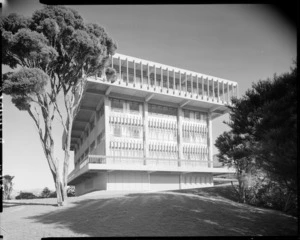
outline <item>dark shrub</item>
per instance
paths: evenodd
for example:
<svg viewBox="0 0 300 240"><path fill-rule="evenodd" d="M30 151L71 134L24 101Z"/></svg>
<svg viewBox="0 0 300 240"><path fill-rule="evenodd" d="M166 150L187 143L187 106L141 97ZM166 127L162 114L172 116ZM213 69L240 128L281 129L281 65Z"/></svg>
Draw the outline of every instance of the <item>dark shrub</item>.
<svg viewBox="0 0 300 240"><path fill-rule="evenodd" d="M43 198L48 198L50 196L51 192L48 187L45 187L41 193L40 197Z"/></svg>
<svg viewBox="0 0 300 240"><path fill-rule="evenodd" d="M57 196L57 195L56 191L54 191L50 193L48 197L49 198L56 198Z"/></svg>
<svg viewBox="0 0 300 240"><path fill-rule="evenodd" d="M38 197L33 194L34 193L26 192L21 192L20 194L16 196L16 199L34 199Z"/></svg>
<svg viewBox="0 0 300 240"><path fill-rule="evenodd" d="M72 197L76 196L75 193L75 186L71 186L69 187L68 187L67 191L67 195L68 197Z"/></svg>
<svg viewBox="0 0 300 240"><path fill-rule="evenodd" d="M108 67L105 71L106 76L108 81L111 81L112 83L116 81L116 72L114 68Z"/></svg>

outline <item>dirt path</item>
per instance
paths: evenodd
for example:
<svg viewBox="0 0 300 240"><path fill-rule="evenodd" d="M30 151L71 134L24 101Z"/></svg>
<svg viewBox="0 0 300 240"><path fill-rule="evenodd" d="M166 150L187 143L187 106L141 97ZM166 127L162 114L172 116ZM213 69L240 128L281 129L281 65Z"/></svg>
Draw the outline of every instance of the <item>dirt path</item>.
<svg viewBox="0 0 300 240"><path fill-rule="evenodd" d="M223 198L209 195L201 196L189 193L175 192L151 193L137 194L100 192L70 199L69 205L63 208L58 208L51 204L55 204L55 199L43 199L3 202L4 210L1 221L2 234L9 240L25 239L32 240L47 237L114 236L242 236L264 236L297 235L297 219L276 211L261 209L245 205Z"/></svg>

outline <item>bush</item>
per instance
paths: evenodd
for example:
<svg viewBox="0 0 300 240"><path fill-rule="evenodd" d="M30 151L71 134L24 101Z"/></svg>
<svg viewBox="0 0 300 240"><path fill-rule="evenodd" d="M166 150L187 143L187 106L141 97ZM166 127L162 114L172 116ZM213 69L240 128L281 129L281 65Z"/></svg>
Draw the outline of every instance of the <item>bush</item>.
<svg viewBox="0 0 300 240"><path fill-rule="evenodd" d="M111 81L112 83L116 81L116 70L114 68L108 67L105 71L106 76L108 81Z"/></svg>
<svg viewBox="0 0 300 240"><path fill-rule="evenodd" d="M75 197L76 196L75 193L75 186L70 186L69 188L68 186L67 192L67 196L70 197Z"/></svg>
<svg viewBox="0 0 300 240"><path fill-rule="evenodd" d="M275 182L268 180L261 184L261 183L253 186L252 189L247 192L247 203L254 206L273 209L281 211L285 211L288 214L296 216L297 214L297 196L292 194L289 195L288 191L280 186Z"/></svg>
<svg viewBox="0 0 300 240"><path fill-rule="evenodd" d="M56 191L52 191L49 195L48 198L56 198L57 196L57 195Z"/></svg>
<svg viewBox="0 0 300 240"><path fill-rule="evenodd" d="M52 192L48 189L50 188L45 187L41 193L40 196L42 198L49 198L49 197L51 193Z"/></svg>
<svg viewBox="0 0 300 240"><path fill-rule="evenodd" d="M16 199L34 199L38 197L33 194L34 193L26 192L20 192L20 194L16 196Z"/></svg>

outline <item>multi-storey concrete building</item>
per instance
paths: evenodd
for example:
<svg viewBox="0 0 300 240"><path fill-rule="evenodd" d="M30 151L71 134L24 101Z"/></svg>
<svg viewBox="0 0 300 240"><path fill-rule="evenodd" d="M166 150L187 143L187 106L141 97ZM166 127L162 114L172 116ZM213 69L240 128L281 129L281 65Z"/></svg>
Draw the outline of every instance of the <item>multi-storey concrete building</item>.
<svg viewBox="0 0 300 240"><path fill-rule="evenodd" d="M80 195L95 190L162 190L191 188L213 186L213 173L232 172L229 168L213 168L212 141L212 120L228 111L225 104L230 104L231 96L237 96L237 83L223 79L136 58L116 53L111 60L111 65L116 71L116 77L107 75L97 76L88 79L79 110L73 122L71 149L75 151L75 169L68 175L68 184L76 186L76 193Z"/></svg>

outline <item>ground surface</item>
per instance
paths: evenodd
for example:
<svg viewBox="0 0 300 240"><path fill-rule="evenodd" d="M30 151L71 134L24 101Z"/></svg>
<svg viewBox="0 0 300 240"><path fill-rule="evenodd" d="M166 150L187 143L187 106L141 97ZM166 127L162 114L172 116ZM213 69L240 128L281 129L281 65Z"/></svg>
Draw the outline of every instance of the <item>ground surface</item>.
<svg viewBox="0 0 300 240"><path fill-rule="evenodd" d="M55 207L56 199L43 199L4 201L1 219L1 234L8 240L28 239L33 240L45 237L123 236L242 236L260 236L297 235L297 218L292 217L276 211L257 208L233 202L234 197L229 194L228 187L216 187L212 188L155 193L95 192L80 197L70 198L68 206L61 208Z"/></svg>

